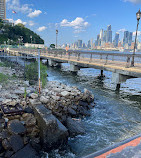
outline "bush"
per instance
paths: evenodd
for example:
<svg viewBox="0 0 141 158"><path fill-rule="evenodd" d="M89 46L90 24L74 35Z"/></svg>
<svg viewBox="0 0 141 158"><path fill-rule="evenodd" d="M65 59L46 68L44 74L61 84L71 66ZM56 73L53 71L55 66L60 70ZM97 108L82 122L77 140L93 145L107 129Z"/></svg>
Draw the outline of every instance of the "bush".
<svg viewBox="0 0 141 158"><path fill-rule="evenodd" d="M32 84L36 82L37 80L38 82L38 63L36 62L34 63L32 63L28 65L26 65L25 70L25 76L28 81L29 79L29 83ZM40 68L42 87L43 89L45 86L47 81L46 77L47 79L47 67L41 63L40 64Z"/></svg>

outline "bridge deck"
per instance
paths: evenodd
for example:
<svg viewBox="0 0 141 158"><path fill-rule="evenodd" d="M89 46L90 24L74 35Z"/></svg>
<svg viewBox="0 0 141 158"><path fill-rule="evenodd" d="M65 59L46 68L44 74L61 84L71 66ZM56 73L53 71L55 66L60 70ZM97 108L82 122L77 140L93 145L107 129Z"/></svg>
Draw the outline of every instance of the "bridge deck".
<svg viewBox="0 0 141 158"><path fill-rule="evenodd" d="M123 59L121 54L119 54L119 56L122 58L118 58L118 55L118 54L115 55L113 54L108 53L106 54L112 57L108 59L100 59L92 57L90 56L95 56L95 55L96 54L87 54L82 53L81 56L78 57L78 53L74 53L70 54L65 52L58 53L54 52L51 53L47 51L41 51L41 58L46 59L51 59L56 62L61 63L71 63L79 67L84 68L92 68L104 70L108 71L112 71L112 72L121 74L133 77L141 77L141 60L138 60L135 64L135 66L134 67L130 67L130 61L127 62L126 58L127 58L126 54L123 54L124 60ZM38 54L37 50L22 50L18 49L20 50L9 50L9 52L14 54L17 55L21 54L26 55L33 56L37 56ZM102 53L102 54L98 53L100 54L95 53L97 54L96 55L99 55L103 56L102 55L106 57L106 55ZM141 58L141 56L138 55L139 59ZM130 57L131 59L131 55L130 53ZM112 59L116 56L116 58ZM88 56L90 57L87 57Z"/></svg>

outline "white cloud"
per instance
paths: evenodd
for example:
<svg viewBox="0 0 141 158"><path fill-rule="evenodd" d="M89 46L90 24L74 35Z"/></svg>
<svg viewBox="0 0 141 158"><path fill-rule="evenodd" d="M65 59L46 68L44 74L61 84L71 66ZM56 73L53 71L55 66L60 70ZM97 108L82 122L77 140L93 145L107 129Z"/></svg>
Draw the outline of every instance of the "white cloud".
<svg viewBox="0 0 141 158"><path fill-rule="evenodd" d="M20 19L15 20L15 21L12 19L8 19L10 22L16 24L14 25L21 24L26 25L27 23L28 22L24 22Z"/></svg>
<svg viewBox="0 0 141 158"><path fill-rule="evenodd" d="M119 33L124 32L127 30L124 28L121 29L116 32L121 32Z"/></svg>
<svg viewBox="0 0 141 158"><path fill-rule="evenodd" d="M124 2L129 2L137 4L140 4L141 2L141 0L124 0Z"/></svg>
<svg viewBox="0 0 141 158"><path fill-rule="evenodd" d="M47 29L47 27L43 26L41 27L40 27L36 30L40 32L41 32Z"/></svg>
<svg viewBox="0 0 141 158"><path fill-rule="evenodd" d="M34 26L36 24L32 21L29 21L29 26Z"/></svg>
<svg viewBox="0 0 141 158"><path fill-rule="evenodd" d="M28 14L28 17L32 18L37 17L43 12L39 10L36 10Z"/></svg>
<svg viewBox="0 0 141 158"><path fill-rule="evenodd" d="M20 12L26 14L30 13L31 11L32 13L32 7L31 9L29 4L25 4L21 5L19 0L7 0L7 3L8 9L15 10L13 11Z"/></svg>
<svg viewBox="0 0 141 158"><path fill-rule="evenodd" d="M14 25L21 24L26 25L27 23L28 22L24 22L20 19L16 20L14 23L16 24Z"/></svg>
<svg viewBox="0 0 141 158"><path fill-rule="evenodd" d="M62 22L60 24L61 27L73 27L71 28L75 29L74 33L79 33L85 30L89 25L90 24L83 19L84 18L78 17L76 19L70 22L66 19L62 20Z"/></svg>
<svg viewBox="0 0 141 158"><path fill-rule="evenodd" d="M141 36L141 31L138 31L137 34L139 36ZM134 33L133 31L133 36L137 35L136 34L136 30Z"/></svg>
<svg viewBox="0 0 141 158"><path fill-rule="evenodd" d="M60 24L61 26L66 27L73 27L75 29L84 28L88 26L90 24L87 22L85 22L83 18L79 17L78 16L75 20L70 22L66 19L62 20L62 22Z"/></svg>

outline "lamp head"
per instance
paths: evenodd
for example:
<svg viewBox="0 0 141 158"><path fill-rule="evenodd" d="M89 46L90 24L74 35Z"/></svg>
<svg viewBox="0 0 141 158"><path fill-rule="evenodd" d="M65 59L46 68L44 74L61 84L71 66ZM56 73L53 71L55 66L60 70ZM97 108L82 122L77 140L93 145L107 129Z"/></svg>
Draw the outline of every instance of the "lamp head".
<svg viewBox="0 0 141 158"><path fill-rule="evenodd" d="M139 10L136 14L137 20L140 20L141 14L140 8Z"/></svg>

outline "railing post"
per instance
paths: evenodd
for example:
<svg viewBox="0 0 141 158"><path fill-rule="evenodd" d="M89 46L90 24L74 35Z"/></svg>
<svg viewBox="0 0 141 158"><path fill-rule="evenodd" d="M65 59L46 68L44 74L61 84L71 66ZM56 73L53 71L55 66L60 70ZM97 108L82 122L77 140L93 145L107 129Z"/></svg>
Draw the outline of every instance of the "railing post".
<svg viewBox="0 0 141 158"><path fill-rule="evenodd" d="M130 56L127 56L127 59L126 68L129 68L130 66Z"/></svg>
<svg viewBox="0 0 141 158"><path fill-rule="evenodd" d="M77 61L81 60L80 59L80 53L78 53L78 57Z"/></svg>
<svg viewBox="0 0 141 158"><path fill-rule="evenodd" d="M91 52L90 61L91 63L92 61L92 54Z"/></svg>
<svg viewBox="0 0 141 158"><path fill-rule="evenodd" d="M68 59L70 59L70 52L68 52Z"/></svg>
<svg viewBox="0 0 141 158"><path fill-rule="evenodd" d="M107 54L106 59L105 66L107 64L108 60L108 56Z"/></svg>

